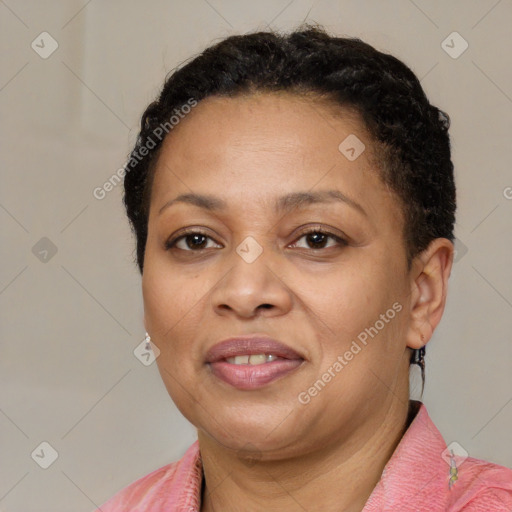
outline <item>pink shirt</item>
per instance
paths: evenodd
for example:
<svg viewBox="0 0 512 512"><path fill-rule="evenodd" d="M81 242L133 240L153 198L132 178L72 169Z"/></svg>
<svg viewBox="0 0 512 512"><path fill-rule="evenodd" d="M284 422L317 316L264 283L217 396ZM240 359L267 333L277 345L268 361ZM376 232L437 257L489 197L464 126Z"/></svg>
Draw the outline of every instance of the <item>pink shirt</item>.
<svg viewBox="0 0 512 512"><path fill-rule="evenodd" d="M380 479L361 512L435 512L439 511L462 512L512 512L512 470L505 467L474 458L451 455L442 436L430 418L425 407L423 403L384 469ZM199 512L203 473L198 441L195 441L179 461L167 465L134 482L104 504L95 512Z"/></svg>

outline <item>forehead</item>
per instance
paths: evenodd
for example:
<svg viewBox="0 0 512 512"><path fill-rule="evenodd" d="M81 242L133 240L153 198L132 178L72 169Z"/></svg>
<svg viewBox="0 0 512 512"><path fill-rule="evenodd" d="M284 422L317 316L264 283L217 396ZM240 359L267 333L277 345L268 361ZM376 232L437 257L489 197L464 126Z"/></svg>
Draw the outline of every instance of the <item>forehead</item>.
<svg viewBox="0 0 512 512"><path fill-rule="evenodd" d="M389 195L389 191L380 180L379 173L373 164L372 146L369 135L355 110L337 106L325 99L309 96L299 96L287 93L259 93L248 96L230 97L210 97L200 102L166 137L156 166L151 203L151 208L180 194L194 192L212 193L229 198L241 207L260 199L265 202L270 195L280 196L293 191L334 188L361 202L368 202L370 208L375 207L375 194ZM346 140L359 142L358 151L365 148L356 159L350 160L339 148Z"/></svg>
<svg viewBox="0 0 512 512"><path fill-rule="evenodd" d="M244 151L265 152L291 152L304 154L313 149L321 149L325 152L330 147L337 150L339 138L349 133L356 134L365 139L369 138L363 123L354 108L336 106L333 101L310 94L300 95L284 92L258 93L233 97L213 96L202 100L169 134L164 142L164 149L179 140L181 149L187 150L191 147L201 145L201 151L196 151L192 156L199 159L206 150L210 153L219 153L217 146L220 142L225 147L229 146L234 153L239 148ZM176 159L180 156L179 151L174 151ZM338 152L330 153L338 157Z"/></svg>

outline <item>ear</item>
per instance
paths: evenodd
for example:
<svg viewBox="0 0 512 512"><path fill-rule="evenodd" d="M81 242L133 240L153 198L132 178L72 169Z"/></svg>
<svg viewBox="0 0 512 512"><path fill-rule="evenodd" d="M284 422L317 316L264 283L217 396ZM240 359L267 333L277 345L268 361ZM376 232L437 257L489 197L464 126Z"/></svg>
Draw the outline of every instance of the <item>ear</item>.
<svg viewBox="0 0 512 512"><path fill-rule="evenodd" d="M454 256L454 244L446 238L435 238L421 254L416 257L412 265L411 276L410 322L406 339L408 348L417 349L421 348L431 339L433 332L441 320L446 301L448 279L450 275Z"/></svg>

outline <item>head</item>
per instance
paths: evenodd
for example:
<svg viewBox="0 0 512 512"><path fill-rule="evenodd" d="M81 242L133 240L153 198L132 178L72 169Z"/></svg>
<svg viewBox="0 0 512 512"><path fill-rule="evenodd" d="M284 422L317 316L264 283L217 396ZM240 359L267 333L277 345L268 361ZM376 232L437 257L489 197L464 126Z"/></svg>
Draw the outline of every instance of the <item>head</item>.
<svg viewBox="0 0 512 512"><path fill-rule="evenodd" d="M137 242L137 263L142 276L146 328L161 352L157 360L163 380L180 411L203 432L235 450L250 438L272 458L327 443L369 421L369 415L396 399L408 399L408 368L411 352L425 345L442 316L453 255L455 192L446 114L430 104L415 74L397 58L380 52L358 39L333 37L317 27L305 27L285 36L267 31L230 37L212 46L167 78L158 100L150 104L142 116L140 132L125 175L125 205ZM258 390L241 391L215 379L205 362L206 352L220 339L252 333L265 334L292 347L305 360L298 370ZM247 242L255 258L244 259L239 249ZM192 199L191 193L209 197ZM185 200L170 202L186 194Z"/></svg>

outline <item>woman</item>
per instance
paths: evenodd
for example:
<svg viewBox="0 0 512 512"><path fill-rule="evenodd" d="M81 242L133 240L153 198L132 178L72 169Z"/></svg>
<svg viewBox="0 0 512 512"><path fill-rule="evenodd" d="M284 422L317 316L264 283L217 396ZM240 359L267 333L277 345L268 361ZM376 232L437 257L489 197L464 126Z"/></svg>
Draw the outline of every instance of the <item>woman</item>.
<svg viewBox="0 0 512 512"><path fill-rule="evenodd" d="M403 63L357 39L331 37L321 27L307 27L286 35L262 32L226 38L169 76L159 97L142 115L141 132L126 168L124 201L137 241L137 263L142 275L145 326L166 388L182 414L197 427L198 438L181 460L155 471L126 488L101 507L101 511L413 511L422 510L479 511L512 510L512 469L456 454L448 448L421 402L409 400L409 364L424 365L424 350L443 314L454 251L455 189L446 114L429 103L415 75Z"/></svg>

